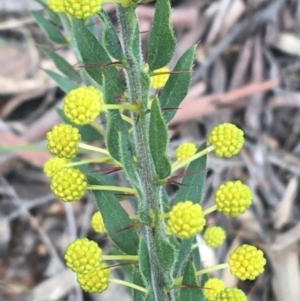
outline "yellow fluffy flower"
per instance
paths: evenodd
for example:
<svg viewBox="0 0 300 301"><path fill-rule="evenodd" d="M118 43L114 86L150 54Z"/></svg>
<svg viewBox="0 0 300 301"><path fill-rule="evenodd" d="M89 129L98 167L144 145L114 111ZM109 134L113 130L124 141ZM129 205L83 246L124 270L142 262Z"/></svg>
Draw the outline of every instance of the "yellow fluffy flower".
<svg viewBox="0 0 300 301"><path fill-rule="evenodd" d="M257 277L264 272L264 267L266 263L266 260L262 251L253 246L245 244L236 249L230 256L229 263L230 268L230 272L236 277L241 280L253 280Z"/></svg>
<svg viewBox="0 0 300 301"><path fill-rule="evenodd" d="M238 154L243 146L245 141L244 136L244 132L233 124L229 123L222 123L215 127L212 131L208 138L208 142L215 147L214 153L219 157L226 157L228 158Z"/></svg>
<svg viewBox="0 0 300 301"><path fill-rule="evenodd" d="M194 236L198 233L201 232L206 223L206 222L202 208L199 204L195 204L188 200L186 201L180 202L175 205L169 213L169 218L167 224L168 228L167 231L172 234L185 239L188 239Z"/></svg>

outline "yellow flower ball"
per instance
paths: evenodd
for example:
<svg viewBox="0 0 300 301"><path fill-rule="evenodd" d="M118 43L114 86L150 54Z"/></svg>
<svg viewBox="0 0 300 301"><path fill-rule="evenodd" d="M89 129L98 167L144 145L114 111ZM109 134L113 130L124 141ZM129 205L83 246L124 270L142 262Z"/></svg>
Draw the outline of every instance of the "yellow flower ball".
<svg viewBox="0 0 300 301"><path fill-rule="evenodd" d="M264 272L264 267L266 263L266 260L262 251L253 246L245 244L236 249L231 255L228 263L230 267L230 272L236 277L241 280L253 280L257 277Z"/></svg>
<svg viewBox="0 0 300 301"><path fill-rule="evenodd" d="M104 104L103 93L99 90L92 86L83 86L76 89L70 91L65 97L64 102L63 110L67 118L72 122L79 125L85 125L93 122L99 115L102 112L101 107Z"/></svg>
<svg viewBox="0 0 300 301"><path fill-rule="evenodd" d="M63 168L68 162L70 161L64 158L55 157L51 157L44 165L44 172L48 177L52 178L55 173Z"/></svg>
<svg viewBox="0 0 300 301"><path fill-rule="evenodd" d="M65 167L54 174L50 187L54 194L61 199L66 202L78 201L84 196L86 189L87 185L87 181L85 176L79 169L75 168L69 168Z"/></svg>
<svg viewBox="0 0 300 301"><path fill-rule="evenodd" d="M66 265L75 272L78 273L84 274L95 271L100 265L102 257L102 251L96 242L93 241L86 238L77 239L70 244L67 249L64 257L66 262Z"/></svg>
<svg viewBox="0 0 300 301"><path fill-rule="evenodd" d="M170 74L170 69L167 67L162 67L162 68L155 70L151 77L151 86L155 89L162 89L165 85L169 78ZM163 74L158 74L160 73L165 73Z"/></svg>
<svg viewBox="0 0 300 301"><path fill-rule="evenodd" d="M193 143L185 142L187 143L182 143L176 150L176 158L178 162L182 162L188 159L194 155L196 153L197 149L196 145Z"/></svg>
<svg viewBox="0 0 300 301"><path fill-rule="evenodd" d="M51 10L57 13L59 13L64 12L64 8L63 4L64 0L48 0L48 5Z"/></svg>
<svg viewBox="0 0 300 301"><path fill-rule="evenodd" d="M100 211L97 211L92 217L92 219L91 223L93 228L95 232L101 233L105 233L107 232L105 227L103 219L101 214Z"/></svg>
<svg viewBox="0 0 300 301"><path fill-rule="evenodd" d="M78 19L86 20L90 17L94 16L101 10L102 6L102 0L64 0L64 8L65 12L74 17Z"/></svg>
<svg viewBox="0 0 300 301"><path fill-rule="evenodd" d="M214 300L215 301L246 301L248 300L247 297L243 291L237 288L225 288L224 290L220 291Z"/></svg>
<svg viewBox="0 0 300 301"><path fill-rule="evenodd" d="M215 202L217 206L217 210L222 213L226 215L231 215L229 216L235 217L243 213L251 206L253 197L252 193L249 187L241 182L242 181L236 180L238 181L229 181L221 185L216 192L215 198Z"/></svg>
<svg viewBox="0 0 300 301"><path fill-rule="evenodd" d="M215 127L212 131L208 138L208 142L215 147L214 152L219 157L225 157L229 158L239 153L243 146L245 141L244 136L244 132L236 126L230 123L222 123Z"/></svg>
<svg viewBox="0 0 300 301"><path fill-rule="evenodd" d="M222 227L215 226L207 228L204 234L204 239L206 243L209 247L216 248L222 245L224 242L226 238L226 234Z"/></svg>
<svg viewBox="0 0 300 301"><path fill-rule="evenodd" d="M78 129L67 124L62 124L58 125L55 125L50 132L47 133L46 138L48 141L48 148L52 154L60 158L64 158L69 159L77 154L78 150L78 144L81 140L81 136Z"/></svg>
<svg viewBox="0 0 300 301"><path fill-rule="evenodd" d="M85 274L79 273L77 275L77 280L80 285L80 286L85 292L92 293L100 293L107 289L109 285L109 280L110 274L111 272L106 263L101 263L101 265L95 270L91 272Z"/></svg>
<svg viewBox="0 0 300 301"><path fill-rule="evenodd" d="M191 201L187 200L188 201L183 201L176 204L169 213L169 218L167 222L167 229L168 233L173 234L181 238L188 239L194 236L198 233L201 232L206 223L206 222L202 208L199 204L195 204Z"/></svg>
<svg viewBox="0 0 300 301"><path fill-rule="evenodd" d="M205 282L203 291L206 298L210 301L215 301L215 299L219 292L223 290L225 288L225 284L224 283L221 279L217 278L210 278L209 280Z"/></svg>

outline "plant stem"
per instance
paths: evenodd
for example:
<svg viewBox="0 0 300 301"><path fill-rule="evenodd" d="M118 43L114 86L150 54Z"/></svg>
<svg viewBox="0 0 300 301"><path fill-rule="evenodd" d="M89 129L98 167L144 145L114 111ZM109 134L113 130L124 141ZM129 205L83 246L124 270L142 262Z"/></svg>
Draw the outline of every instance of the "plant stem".
<svg viewBox="0 0 300 301"><path fill-rule="evenodd" d="M218 206L214 205L208 208L203 211L204 215L207 215L213 212L218 208L216 207Z"/></svg>
<svg viewBox="0 0 300 301"><path fill-rule="evenodd" d="M155 170L151 155L148 136L148 120L149 114L140 114L138 122L133 123L133 144L139 164L138 174L141 185L141 192L139 196L139 214L141 222L149 222L151 219L150 214L156 211L158 207L159 195L159 187L154 186L155 180ZM130 103L135 105L143 100L143 93L141 79L142 62L140 60L141 56L141 48L139 58L134 55L132 47L136 32L137 20L134 7L123 8L118 5L117 12L120 28L120 32L122 37L125 60L125 71ZM153 291L156 301L166 301L165 286L162 273L160 269L154 244L154 235L150 226L145 226L142 232L149 250L151 272L151 290ZM132 120L135 120L135 116L131 113ZM143 110L146 102L142 102Z"/></svg>
<svg viewBox="0 0 300 301"><path fill-rule="evenodd" d="M147 293L147 290L146 289L142 287L126 281L118 279L110 278L109 281L110 283L114 283L123 285L140 291L146 293Z"/></svg>
<svg viewBox="0 0 300 301"><path fill-rule="evenodd" d="M172 166L172 172L173 172L187 165L193 161L207 154L215 149L215 146L211 145L202 151L197 153L191 157L179 163L177 163Z"/></svg>
<svg viewBox="0 0 300 301"><path fill-rule="evenodd" d="M136 190L132 188L119 186L114 186L96 185L90 185L86 188L89 190L93 190L108 191L116 191L125 193L134 194L134 195L136 194Z"/></svg>

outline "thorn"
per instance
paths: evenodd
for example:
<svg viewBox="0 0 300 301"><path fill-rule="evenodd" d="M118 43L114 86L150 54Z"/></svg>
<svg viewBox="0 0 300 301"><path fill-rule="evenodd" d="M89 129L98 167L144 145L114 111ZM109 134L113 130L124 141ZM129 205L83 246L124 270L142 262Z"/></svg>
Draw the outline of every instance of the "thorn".
<svg viewBox="0 0 300 301"><path fill-rule="evenodd" d="M109 233L110 236L113 235L120 233L124 231L136 228L142 225L142 222L141 224L138 220L138 222L136 222L120 229L115 231L111 233Z"/></svg>
<svg viewBox="0 0 300 301"><path fill-rule="evenodd" d="M76 64L72 67L75 69L84 68L95 68L99 67L101 68L113 66L117 66L121 67L123 66L121 61L115 61L117 62L102 63L86 64L80 65L82 64Z"/></svg>

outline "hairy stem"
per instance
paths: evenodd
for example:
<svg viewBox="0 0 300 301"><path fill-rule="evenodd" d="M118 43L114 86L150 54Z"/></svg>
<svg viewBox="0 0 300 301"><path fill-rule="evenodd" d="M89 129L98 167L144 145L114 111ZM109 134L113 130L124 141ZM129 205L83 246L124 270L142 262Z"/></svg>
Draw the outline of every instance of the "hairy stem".
<svg viewBox="0 0 300 301"><path fill-rule="evenodd" d="M148 121L149 114L141 114L137 120L136 115L132 113L132 119L135 120L133 125L134 147L135 153L139 163L139 168L138 173L142 192L139 196L139 216L142 222L150 222L150 214L156 211L158 207L159 193L159 187L155 187L155 170L151 155L149 144ZM143 96L143 88L141 80L142 64L140 60L142 56L140 49L139 59L135 57L133 48L136 31L137 21L135 14L134 8L123 8L118 6L117 12L119 20L120 30L123 41L123 47L125 58L124 62L127 85L129 95L130 103L135 104L142 102ZM163 276L160 269L154 244L154 234L151 227L145 226L142 232L148 247L150 259L152 287L151 288L154 294L156 301L166 301L165 285L163 280Z"/></svg>

